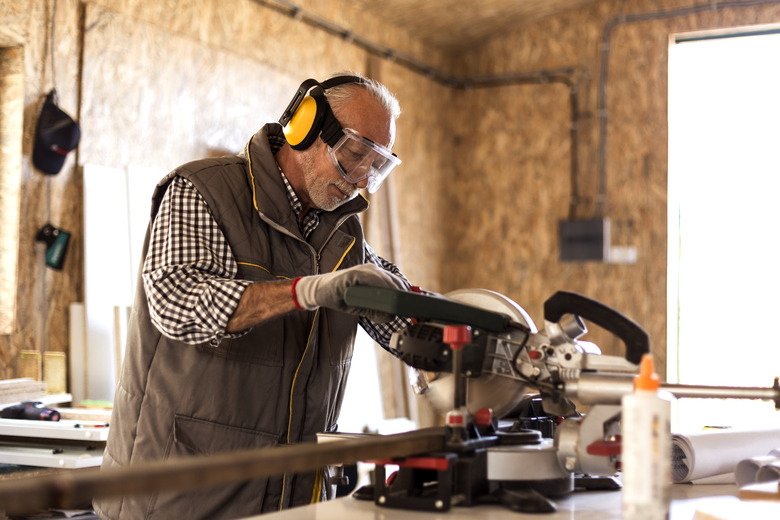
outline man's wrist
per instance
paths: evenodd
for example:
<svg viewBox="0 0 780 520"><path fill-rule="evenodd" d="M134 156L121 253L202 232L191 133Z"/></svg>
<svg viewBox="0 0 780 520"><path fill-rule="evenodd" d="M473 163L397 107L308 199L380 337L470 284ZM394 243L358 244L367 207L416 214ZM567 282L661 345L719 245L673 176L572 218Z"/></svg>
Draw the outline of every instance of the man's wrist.
<svg viewBox="0 0 780 520"><path fill-rule="evenodd" d="M296 292L296 287L297 283L301 280L302 277L298 277L294 279L293 279L291 287L292 298L296 308L300 311L304 311L305 310L299 303L298 298Z"/></svg>

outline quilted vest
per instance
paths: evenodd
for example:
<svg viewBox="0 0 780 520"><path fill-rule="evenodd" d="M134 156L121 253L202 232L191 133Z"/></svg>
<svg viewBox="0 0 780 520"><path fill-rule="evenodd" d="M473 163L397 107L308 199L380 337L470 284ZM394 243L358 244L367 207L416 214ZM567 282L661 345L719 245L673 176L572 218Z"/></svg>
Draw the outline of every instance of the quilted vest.
<svg viewBox="0 0 780 520"><path fill-rule="evenodd" d="M107 468L149 461L218 453L227 451L316 441L316 433L335 430L350 364L357 320L351 315L322 308L311 312L292 312L258 325L239 338L218 338L194 346L164 337L151 322L143 285L139 280L127 338L126 354L117 388L103 467ZM199 191L226 238L238 265L238 278L259 282L286 279L340 269L364 263L363 234L357 214L368 206L361 196L332 212L323 212L318 228L305 241L301 234L267 139L267 132L280 132L279 125L271 124L258 131L240 155L194 161L174 170L160 182L153 197L152 221L167 186L175 175L189 179ZM94 500L95 511L104 519L195 519L238 518L332 498L332 488L324 484L327 477L326 468L309 474L289 474L192 491ZM151 233L147 230L145 254Z"/></svg>

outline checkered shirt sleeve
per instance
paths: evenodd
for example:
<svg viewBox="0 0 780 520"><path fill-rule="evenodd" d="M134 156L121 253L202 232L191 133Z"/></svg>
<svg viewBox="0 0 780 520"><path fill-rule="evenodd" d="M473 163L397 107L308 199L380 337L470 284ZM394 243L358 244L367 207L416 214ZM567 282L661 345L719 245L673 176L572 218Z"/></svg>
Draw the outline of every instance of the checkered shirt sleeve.
<svg viewBox="0 0 780 520"><path fill-rule="evenodd" d="M237 266L229 246L201 196L190 182L176 176L165 193L153 225L149 248L142 270L142 277L148 300L152 320L161 332L168 337L191 344L209 341L216 345L224 337L236 337L242 334L229 334L224 331L228 320L235 310L244 290L252 282L235 279ZM395 355L389 347L390 336L396 331L410 325L412 320L399 317L388 323L376 323L361 317L359 323L373 340ZM409 285L407 280L395 265L379 256L364 242L366 260L400 277Z"/></svg>
<svg viewBox="0 0 780 520"><path fill-rule="evenodd" d="M142 270L142 278L148 299L152 321L165 336L191 344L209 341L217 345L223 337L231 337L224 332L228 321L235 310L244 290L252 282L236 279L237 265L226 241L200 195L188 181L175 177L165 194L153 225L149 248Z"/></svg>
<svg viewBox="0 0 780 520"><path fill-rule="evenodd" d="M361 317L359 321L360 324L370 337L386 350L397 357L397 353L389 347L390 339L393 333L399 330L406 328L412 324L412 320L408 318L397 317L393 320L387 323L376 323L369 320L367 318ZM367 263L372 263L396 275L402 279L409 289L412 286L401 272L397 266L376 254L368 244L364 242Z"/></svg>

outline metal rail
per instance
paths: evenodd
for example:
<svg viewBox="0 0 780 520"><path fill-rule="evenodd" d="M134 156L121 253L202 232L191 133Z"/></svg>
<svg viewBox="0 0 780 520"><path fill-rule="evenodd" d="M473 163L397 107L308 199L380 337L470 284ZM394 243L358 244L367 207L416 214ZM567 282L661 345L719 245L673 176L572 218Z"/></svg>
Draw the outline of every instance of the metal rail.
<svg viewBox="0 0 780 520"><path fill-rule="evenodd" d="M769 400L774 402L776 408L780 409L780 388L775 380L775 386L763 388L759 387L738 387L716 386L704 386L664 383L661 388L673 394L676 398L708 398L731 399L746 399Z"/></svg>
<svg viewBox="0 0 780 520"><path fill-rule="evenodd" d="M304 444L237 451L214 455L152 462L111 469L94 469L48 476L0 482L0 509L7 514L23 514L55 508L71 508L88 503L95 497L118 496L177 490L181 491L290 473L310 471L329 465L354 463L361 460L382 459L407 456L441 450L446 443L442 428L431 428L394 435L348 438L343 441Z"/></svg>
<svg viewBox="0 0 780 520"><path fill-rule="evenodd" d="M566 395L575 398L585 404L620 404L622 396L633 392L634 374L601 373L595 372L581 372L571 379L565 382ZM780 378L775 378L772 387L750 387L712 386L670 383L662 382L660 386L661 390L667 391L677 398L751 399L772 401L776 409L780 410Z"/></svg>

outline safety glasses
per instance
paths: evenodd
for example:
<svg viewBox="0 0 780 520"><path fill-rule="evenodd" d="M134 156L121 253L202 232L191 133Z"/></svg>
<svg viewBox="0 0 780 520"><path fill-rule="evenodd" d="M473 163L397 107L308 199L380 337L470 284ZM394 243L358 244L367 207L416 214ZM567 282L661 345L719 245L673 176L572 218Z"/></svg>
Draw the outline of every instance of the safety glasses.
<svg viewBox="0 0 780 520"><path fill-rule="evenodd" d="M401 163L400 159L387 148L359 135L356 131L348 128L343 128L343 135L332 147L328 146L329 155L335 167L348 182L355 184L363 180L368 179L366 188L369 193L374 193L393 169Z"/></svg>

